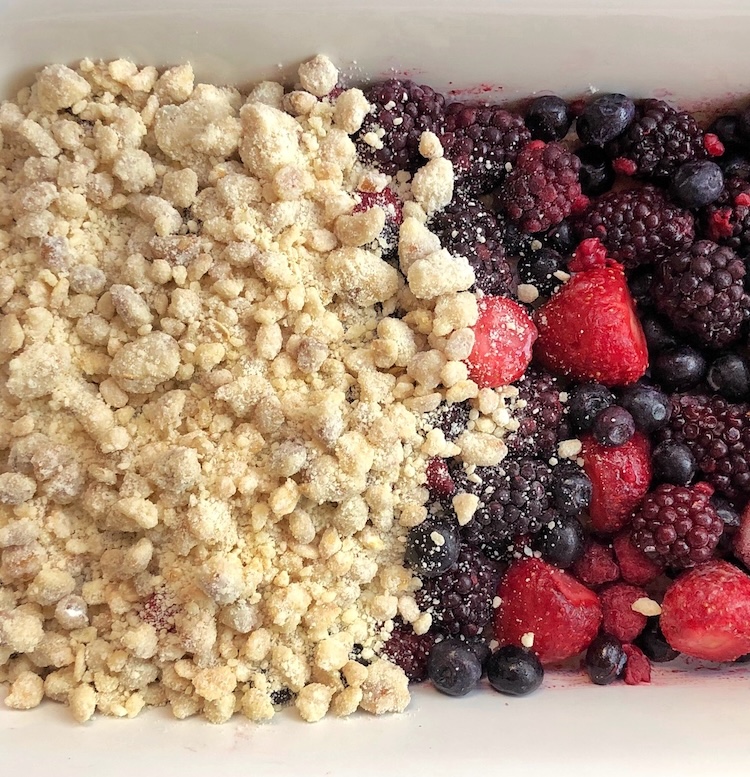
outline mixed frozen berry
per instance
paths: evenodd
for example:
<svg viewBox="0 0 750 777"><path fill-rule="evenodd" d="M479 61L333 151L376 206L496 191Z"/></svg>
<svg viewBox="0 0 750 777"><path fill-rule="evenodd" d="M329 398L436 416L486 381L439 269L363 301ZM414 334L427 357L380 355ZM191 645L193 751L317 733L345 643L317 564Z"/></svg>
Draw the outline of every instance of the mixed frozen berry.
<svg viewBox="0 0 750 777"><path fill-rule="evenodd" d="M750 368L747 263L750 256L750 111L721 117L705 130L693 116L660 100L638 100L612 93L572 104L553 94L535 98L522 115L502 106L447 101L431 88L395 78L368 89L373 108L356 140L362 156L392 178L381 254L391 262L401 213L396 185L427 162L419 153L422 131L436 134L456 174L453 201L430 216L427 227L451 255L465 258L474 271L478 313L466 372L482 392L498 390L510 419L502 436L508 451L497 465L468 464L460 457L432 458L427 465L428 518L406 536L405 562L423 582L414 599L431 618L430 630L420 634L398 617L383 651L416 682L429 678L438 690L455 697L471 692L485 672L491 686L504 694L523 695L539 688L547 665L576 658L594 684L649 682L652 666L683 654L705 660L733 661L750 652ZM475 430L480 398L441 405L426 416L428 424L459 445L465 432Z"/></svg>

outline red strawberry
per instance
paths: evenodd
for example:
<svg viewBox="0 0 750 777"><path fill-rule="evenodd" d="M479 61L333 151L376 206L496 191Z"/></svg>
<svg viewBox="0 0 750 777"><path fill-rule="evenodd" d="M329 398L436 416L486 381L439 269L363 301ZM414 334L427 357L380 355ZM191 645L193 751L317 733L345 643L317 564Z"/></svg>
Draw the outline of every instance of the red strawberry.
<svg viewBox="0 0 750 777"><path fill-rule="evenodd" d="M646 626L647 617L640 613L633 610L631 605L639 599L648 597L647 592L641 588L624 583L616 583L600 592L603 616L602 627L605 632L614 636L623 642L631 642L637 638Z"/></svg>
<svg viewBox="0 0 750 777"><path fill-rule="evenodd" d="M600 602L596 595L570 575L538 559L526 558L511 564L498 588L498 595L501 601L495 615L495 636L500 645L519 645L524 634L534 633L533 649L543 663L558 662L576 655L586 648L597 634L602 617Z"/></svg>
<svg viewBox="0 0 750 777"><path fill-rule="evenodd" d="M617 581L620 576L620 570L615 560L612 548L590 538L586 544L583 554L573 565L572 572L580 581L590 588L596 588L606 583Z"/></svg>
<svg viewBox="0 0 750 777"><path fill-rule="evenodd" d="M485 296L478 300L479 316L474 328L475 341L473 349L467 361L469 376L481 388L493 388L510 384L523 375L531 360L532 348L537 336L537 329L524 308L513 300L497 296Z"/></svg>
<svg viewBox="0 0 750 777"><path fill-rule="evenodd" d="M734 535L732 543L734 555L746 566L750 568L750 502L742 514L740 526Z"/></svg>
<svg viewBox="0 0 750 777"><path fill-rule="evenodd" d="M592 483L592 494L589 511L593 529L598 532L616 532L625 526L635 508L648 491L652 475L650 442L646 436L637 432L630 440L620 446L612 447L601 446L590 434L581 438L583 445L581 453L584 463L584 469Z"/></svg>
<svg viewBox="0 0 750 777"><path fill-rule="evenodd" d="M535 358L549 370L582 381L595 381L610 386L628 385L642 377L648 365L647 345L625 278L623 266L603 255L598 239L584 240L569 268L579 271L533 314L540 334L535 349Z"/></svg>
<svg viewBox="0 0 750 777"><path fill-rule="evenodd" d="M627 659L623 675L624 682L628 685L636 685L642 683L650 683L651 679L651 665L648 658L645 655L637 646L630 644L624 644L623 649L626 655Z"/></svg>
<svg viewBox="0 0 750 777"><path fill-rule="evenodd" d="M712 561L690 570L680 576L666 592L662 604L660 626L669 644L676 650L700 659L723 662L732 661L750 652L750 577L734 566L724 561Z"/></svg>
<svg viewBox="0 0 750 777"><path fill-rule="evenodd" d="M619 564L622 577L624 581L633 585L644 586L654 581L663 571L663 566L652 560L632 542L630 531L626 529L615 536L613 540L613 548Z"/></svg>

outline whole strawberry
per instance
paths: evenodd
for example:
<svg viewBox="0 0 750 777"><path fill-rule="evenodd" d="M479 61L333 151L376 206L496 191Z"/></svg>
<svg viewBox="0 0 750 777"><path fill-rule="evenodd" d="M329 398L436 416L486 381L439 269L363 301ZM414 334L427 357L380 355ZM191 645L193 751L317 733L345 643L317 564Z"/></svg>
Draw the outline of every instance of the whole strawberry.
<svg viewBox="0 0 750 777"><path fill-rule="evenodd" d="M581 243L569 267L574 273L571 279L535 312L534 318L539 334L534 353L538 362L547 369L582 382L598 382L608 386L620 386L633 383L643 376L648 366L648 355L645 337L635 311L635 307L626 282L623 266L608 257L599 239L593 238Z"/></svg>

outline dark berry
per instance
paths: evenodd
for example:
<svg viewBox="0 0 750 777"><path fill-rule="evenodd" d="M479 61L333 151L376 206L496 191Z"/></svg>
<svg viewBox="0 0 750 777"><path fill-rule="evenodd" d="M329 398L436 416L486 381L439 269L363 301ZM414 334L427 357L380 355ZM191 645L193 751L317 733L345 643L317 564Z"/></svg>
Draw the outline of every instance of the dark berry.
<svg viewBox="0 0 750 777"><path fill-rule="evenodd" d="M719 159L718 163L723 173L725 180L732 178L746 179L750 178L750 160L746 155L737 153L730 153L724 155Z"/></svg>
<svg viewBox="0 0 750 777"><path fill-rule="evenodd" d="M650 289L653 278L653 271L652 267L646 266L637 269L631 273L627 280L631 296L639 309L644 310L650 307L651 303Z"/></svg>
<svg viewBox="0 0 750 777"><path fill-rule="evenodd" d="M721 193L724 186L724 179L722 171L718 164L705 160L683 163L673 176L670 192L673 198L684 207L693 209L703 207L715 201Z"/></svg>
<svg viewBox="0 0 750 777"><path fill-rule="evenodd" d="M597 98L586 106L576 122L576 130L579 137L584 144L590 144L601 146L614 139L625 131L635 117L635 105L631 99L621 94L606 94Z"/></svg>
<svg viewBox="0 0 750 777"><path fill-rule="evenodd" d="M444 130L440 137L446 157L453 163L457 188L473 195L490 192L507 176L507 166L515 164L518 153L530 140L531 136L521 117L511 113L497 105L473 104L453 102L445 109Z"/></svg>
<svg viewBox="0 0 750 777"><path fill-rule="evenodd" d="M738 118L739 126L739 133L746 143L750 138L750 108L747 108L740 113Z"/></svg>
<svg viewBox="0 0 750 777"><path fill-rule="evenodd" d="M581 161L562 144L555 142L532 141L518 155L515 166L508 176L501 190L500 203L507 216L524 232L535 233L546 231L570 215L582 196L578 175Z"/></svg>
<svg viewBox="0 0 750 777"><path fill-rule="evenodd" d="M505 223L481 203L473 199L459 196L454 198L451 204L434 216L429 225L432 232L440 238L441 246L454 255L466 257L475 273L475 290L480 290L485 294L507 296L513 284L511 268L507 260L509 252L504 245L507 231Z"/></svg>
<svg viewBox="0 0 750 777"><path fill-rule="evenodd" d="M724 529L736 530L741 525L741 515L735 507L726 499L719 496L712 496L711 503L719 516L722 520L724 525Z"/></svg>
<svg viewBox="0 0 750 777"><path fill-rule="evenodd" d="M568 414L573 425L580 431L591 431L595 419L601 411L611 406L615 400L614 396L610 390L601 384L589 383L576 386L570 393L568 403Z"/></svg>
<svg viewBox="0 0 750 777"><path fill-rule="evenodd" d="M736 341L742 333L742 327L750 314L750 298L744 288L746 271L744 261L731 249L707 240L700 240L687 249L657 263L651 293L657 310L669 319L676 331L694 337L703 347L722 348Z"/></svg>
<svg viewBox="0 0 750 777"><path fill-rule="evenodd" d="M707 156L703 132L690 114L676 111L662 100L648 99L639 104L636 110L635 120L619 138L607 144L606 151L614 161L614 167L632 175L646 176L661 181L669 180L683 163L703 159Z"/></svg>
<svg viewBox="0 0 750 777"><path fill-rule="evenodd" d="M663 439L673 439L685 443L690 449L702 474L717 490L734 502L744 503L750 495L750 406L745 403L730 403L718 395L685 395L672 396L672 413L669 426L658 433Z"/></svg>
<svg viewBox="0 0 750 777"><path fill-rule="evenodd" d="M744 138L741 131L739 117L736 115L723 115L714 120L708 128L708 132L715 134L727 150L736 150L740 148L744 145Z"/></svg>
<svg viewBox="0 0 750 777"><path fill-rule="evenodd" d="M428 660L428 674L429 678L437 690L448 695L457 697L466 695L476 686L482 675L482 666L474 651L469 648L461 641L452 639L446 639L433 647Z"/></svg>
<svg viewBox="0 0 750 777"><path fill-rule="evenodd" d="M635 433L635 423L633 417L625 408L618 405L613 405L599 412L595 418L592 430L595 440L605 446L614 447L625 444Z"/></svg>
<svg viewBox="0 0 750 777"><path fill-rule="evenodd" d="M580 240L598 237L607 249L608 255L632 268L640 264L648 264L687 247L693 242L695 234L693 214L668 201L661 191L651 186L638 189L608 192L592 203L586 212L574 223Z"/></svg>
<svg viewBox="0 0 750 777"><path fill-rule="evenodd" d="M518 429L508 434L505 439L510 452L517 455L538 455L548 458L555 454L565 409L560 399L560 388L558 379L545 371L531 367L516 384L518 392L511 409L514 420L518 423Z"/></svg>
<svg viewBox="0 0 750 777"><path fill-rule="evenodd" d="M477 636L491 619L493 614L493 601L502 569L497 563L487 558L480 550L464 545L461 549L456 562L450 569L437 577L424 580L423 585L414 595L422 611L430 612L434 629L449 635L470 638Z"/></svg>
<svg viewBox="0 0 750 777"><path fill-rule="evenodd" d="M405 565L410 568L420 576L426 578L436 577L447 571L456 561L459 555L459 538L457 529L454 525L429 519L410 530L407 537L404 560Z"/></svg>
<svg viewBox="0 0 750 777"><path fill-rule="evenodd" d="M525 118L526 127L530 130L532 138L545 141L561 140L568 134L573 118L570 109L566 101L557 96L542 96L535 99L531 104Z"/></svg>
<svg viewBox="0 0 750 777"><path fill-rule="evenodd" d="M655 481L671 483L678 485L688 485L695 475L697 466L695 459L690 450L685 444L672 440L665 440L657 445L654 450L652 456L653 474Z"/></svg>
<svg viewBox="0 0 750 777"><path fill-rule="evenodd" d="M539 550L543 559L562 569L566 569L572 566L583 554L585 542L585 537L582 525L574 516L559 516L553 521L543 527L535 539L534 544L535 549Z"/></svg>
<svg viewBox="0 0 750 777"><path fill-rule="evenodd" d="M678 657L680 653L672 648L666 640L660 628L658 618L650 618L645 628L636 640L636 644L651 661L657 663L663 663L671 661Z"/></svg>
<svg viewBox="0 0 750 777"><path fill-rule="evenodd" d="M649 434L663 427L668 423L671 411L671 405L668 396L655 387L643 384L639 384L624 390L619 400L619 404L631 414L637 429Z"/></svg>
<svg viewBox="0 0 750 777"><path fill-rule="evenodd" d="M592 493L592 483L583 470L576 466L568 466L561 464L554 468L552 484L552 491L556 508L566 515L577 515L588 510Z"/></svg>
<svg viewBox="0 0 750 777"><path fill-rule="evenodd" d="M715 242L728 247L736 251L745 259L750 252L750 183L740 178L727 178L725 182L725 190L717 200L702 211L700 219L705 235Z"/></svg>
<svg viewBox="0 0 750 777"><path fill-rule="evenodd" d="M427 664L429 655L436 641L435 633L430 632L420 635L415 634L412 627L402 622L398 622L382 649L382 654L403 669L408 679L412 682L423 682L427 677Z"/></svg>
<svg viewBox="0 0 750 777"><path fill-rule="evenodd" d="M549 296L562 285L562 281L554 274L564 269L564 262L559 253L551 249L541 248L536 251L528 252L518 260L518 272L521 283L530 284L536 287L540 295Z"/></svg>
<svg viewBox="0 0 750 777"><path fill-rule="evenodd" d="M492 654L492 650L484 639L480 637L464 640L465 646L475 654L481 665L483 674L486 672L486 667L488 660Z"/></svg>
<svg viewBox="0 0 750 777"><path fill-rule="evenodd" d="M652 357L660 352L677 347L678 342L674 335L670 332L665 323L659 317L648 313L641 317L641 323L648 346L649 352Z"/></svg>
<svg viewBox="0 0 750 777"><path fill-rule="evenodd" d="M684 391L692 388L702 381L706 373L707 367L707 361L700 352L690 346L684 345L658 353L652 362L651 369L653 377L666 389L672 391Z"/></svg>
<svg viewBox="0 0 750 777"><path fill-rule="evenodd" d="M491 559L502 560L507 557L509 545L516 536L536 534L544 524L552 520L557 514L552 508L550 490L552 475L550 466L546 462L524 456L518 459L507 458L497 467L476 467L471 477L467 477L462 468L454 468L453 475L459 489L479 496L479 504L472 519L462 530L463 537L468 542L480 548Z"/></svg>
<svg viewBox="0 0 750 777"><path fill-rule="evenodd" d="M601 634L592 641L586 652L584 663L587 674L593 683L599 685L607 685L613 682L621 675L626 663L626 657L620 640L608 634Z"/></svg>
<svg viewBox="0 0 750 777"><path fill-rule="evenodd" d="M564 220L557 225L553 227L545 234L543 239L546 245L553 250L563 255L570 255L575 249L577 242L573 228L569 220Z"/></svg>
<svg viewBox="0 0 750 777"><path fill-rule="evenodd" d="M709 501L714 489L705 482L689 487L666 483L658 486L645 497L632 522L632 537L634 544L653 560L664 562L673 568L682 569L694 566L712 558L723 530L723 522Z"/></svg>
<svg viewBox="0 0 750 777"><path fill-rule="evenodd" d="M745 360L737 354L730 353L717 357L710 366L706 377L706 381L709 387L729 400L736 401L747 399L750 392L750 370Z"/></svg>
<svg viewBox="0 0 750 777"><path fill-rule="evenodd" d="M523 648L513 645L508 645L498 649L487 661L487 677L492 687L501 693L514 696L526 696L541 686L544 676L544 670L541 663L535 654Z"/></svg>
<svg viewBox="0 0 750 777"><path fill-rule="evenodd" d="M443 125L445 98L427 86L408 80L391 79L371 86L364 92L372 107L355 139L360 156L375 163L385 174L393 175L400 170L415 171L424 161L418 149L421 132L430 131L441 134ZM364 140L368 132L385 131L382 140L383 147L379 149L374 148Z"/></svg>
<svg viewBox="0 0 750 777"><path fill-rule="evenodd" d="M281 707L290 704L294 699L296 695L289 688L284 688L275 690L270 693L270 700L273 705Z"/></svg>
<svg viewBox="0 0 750 777"><path fill-rule="evenodd" d="M600 147L592 146L587 146L575 151L581 162L579 177L583 194L593 197L603 194L611 189L615 180L615 174L609 159Z"/></svg>
<svg viewBox="0 0 750 777"><path fill-rule="evenodd" d="M471 408L468 402L450 404L446 403L439 405L437 409L427 414L426 419L430 426L441 429L447 441L453 441L464 432L468 424Z"/></svg>

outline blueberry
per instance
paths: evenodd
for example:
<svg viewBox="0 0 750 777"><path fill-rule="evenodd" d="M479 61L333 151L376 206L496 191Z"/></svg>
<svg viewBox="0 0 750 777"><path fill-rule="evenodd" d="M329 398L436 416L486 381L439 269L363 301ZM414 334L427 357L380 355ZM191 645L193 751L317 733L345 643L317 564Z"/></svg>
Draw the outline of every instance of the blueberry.
<svg viewBox="0 0 750 777"><path fill-rule="evenodd" d="M743 664L750 663L750 654L745 654L735 659L734 663L739 664Z"/></svg>
<svg viewBox="0 0 750 777"><path fill-rule="evenodd" d="M702 354L690 346L682 345L658 353L652 363L652 374L662 387L670 391L685 391L699 384L707 372L707 363Z"/></svg>
<svg viewBox="0 0 750 777"><path fill-rule="evenodd" d="M473 652L479 661L482 668L483 674L486 670L486 667L488 660L492 653L491 649L485 640L480 637L475 637L464 641L463 643L467 648Z"/></svg>
<svg viewBox="0 0 750 777"><path fill-rule="evenodd" d="M495 690L508 695L519 696L524 696L539 688L543 680L544 672L542 665L536 655L523 648L513 645L509 645L499 648L489 659L487 665L487 676L490 683Z"/></svg>
<svg viewBox="0 0 750 777"><path fill-rule="evenodd" d="M750 140L750 107L739 114L738 123L739 134L744 140L746 142Z"/></svg>
<svg viewBox="0 0 750 777"><path fill-rule="evenodd" d="M722 192L724 185L724 177L721 169L718 164L705 160L688 162L680 166L673 178L670 192L675 201L687 208L693 209L703 207L715 201Z"/></svg>
<svg viewBox="0 0 750 777"><path fill-rule="evenodd" d="M627 659L621 643L616 637L606 634L601 634L590 643L586 653L584 663L587 674L593 683L599 685L607 685L616 680L623 670Z"/></svg>
<svg viewBox="0 0 750 777"><path fill-rule="evenodd" d="M725 528L734 529L739 528L741 521L741 515L727 499L717 496L713 496L710 502L724 523Z"/></svg>
<svg viewBox="0 0 750 777"><path fill-rule="evenodd" d="M620 446L632 438L636 428L633 416L625 408L618 405L613 405L604 409L597 414L592 429L594 438L602 445L610 447Z"/></svg>
<svg viewBox="0 0 750 777"><path fill-rule="evenodd" d="M519 277L522 283L534 285L542 296L549 296L560 286L562 282L553 274L563 269L563 260L559 253L548 248L541 248L536 251L527 252L518 260L518 269Z"/></svg>
<svg viewBox="0 0 750 777"><path fill-rule="evenodd" d="M572 116L568 104L561 98L557 96L542 96L535 99L530 106L525 118L525 122L533 138L545 141L553 141L560 140L566 136L572 123Z"/></svg>
<svg viewBox="0 0 750 777"><path fill-rule="evenodd" d="M577 244L577 241L570 222L564 220L557 225L549 230L544 237L546 244L552 249L563 255L567 255L572 254Z"/></svg>
<svg viewBox="0 0 750 777"><path fill-rule="evenodd" d="M750 160L747 156L737 153L728 153L723 155L718 159L718 163L723 172L725 179L732 178L741 178L746 180L750 178Z"/></svg>
<svg viewBox="0 0 750 777"><path fill-rule="evenodd" d="M720 356L714 360L709 369L706 378L707 383L712 390L719 393L727 399L734 401L746 399L750 391L750 370L744 359L738 355L730 353Z"/></svg>
<svg viewBox="0 0 750 777"><path fill-rule="evenodd" d="M650 268L646 269L645 268L632 273L628 281L628 285L631 295L639 307L648 307L651 303L650 289L653 281L653 272Z"/></svg>
<svg viewBox="0 0 750 777"><path fill-rule="evenodd" d="M615 180L615 174L610 161L601 148L594 146L586 146L575 152L581 162L579 174L579 179L583 193L588 196L598 196L610 190Z"/></svg>
<svg viewBox="0 0 750 777"><path fill-rule="evenodd" d="M669 645L660 628L658 618L649 618L647 625L643 631L636 640L636 644L650 660L656 663L662 663L672 661L681 654Z"/></svg>
<svg viewBox="0 0 750 777"><path fill-rule="evenodd" d="M558 516L549 524L545 524L534 541L534 547L541 552L543 558L547 561L562 569L566 569L573 565L581 556L584 550L585 538L583 527L577 519L571 516Z"/></svg>
<svg viewBox="0 0 750 777"><path fill-rule="evenodd" d="M652 356L666 350L672 349L678 347L678 341L661 319L648 313L641 318L641 323L648 346L649 352Z"/></svg>
<svg viewBox="0 0 750 777"><path fill-rule="evenodd" d="M570 420L578 430L583 431L590 430L598 413L614 403L614 395L605 386L595 383L588 383L580 385L573 389L569 396L568 409Z"/></svg>
<svg viewBox="0 0 750 777"><path fill-rule="evenodd" d="M410 530L407 539L404 558L405 565L421 576L427 578L437 577L447 571L458 559L459 551L459 536L457 528L450 523L428 520Z"/></svg>
<svg viewBox="0 0 750 777"><path fill-rule="evenodd" d="M455 639L447 639L433 646L428 659L428 676L437 690L448 695L457 697L466 695L478 684L482 674L482 668L481 663L475 652L460 641Z"/></svg>
<svg viewBox="0 0 750 777"><path fill-rule="evenodd" d="M601 146L614 139L625 131L635 117L635 106L632 100L623 94L605 94L589 103L577 120L576 129L579 137L584 144L590 144Z"/></svg>
<svg viewBox="0 0 750 777"><path fill-rule="evenodd" d="M650 434L665 426L669 421L671 414L671 407L668 397L658 388L642 384L638 384L625 390L619 400L619 404L629 412L633 418L637 429Z"/></svg>
<svg viewBox="0 0 750 777"><path fill-rule="evenodd" d="M727 149L737 149L743 145L743 139L741 134L739 117L736 115L724 115L718 117L709 127L707 131L716 135L725 147Z"/></svg>
<svg viewBox="0 0 750 777"><path fill-rule="evenodd" d="M551 488L557 509L567 515L577 515L588 509L592 493L592 484L590 480L582 470L576 466L569 467L561 464L554 468L553 473L552 488Z"/></svg>
<svg viewBox="0 0 750 777"><path fill-rule="evenodd" d="M657 445L652 454L653 475L656 482L665 482L677 485L688 485L694 477L696 470L696 461L690 450L685 444L672 440L666 440Z"/></svg>

